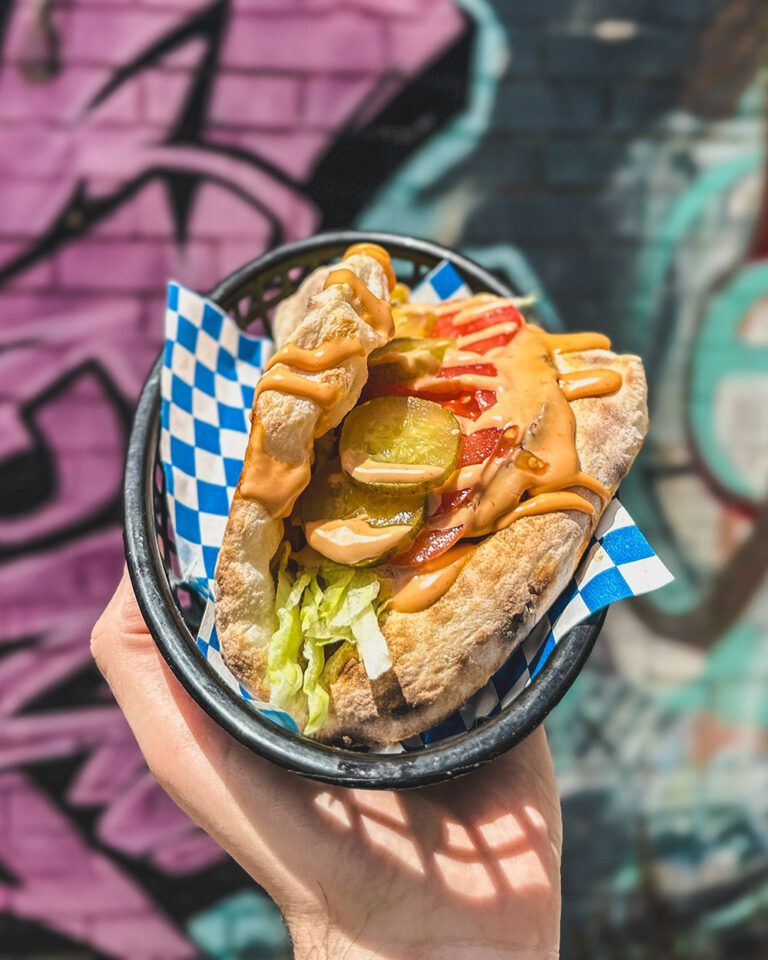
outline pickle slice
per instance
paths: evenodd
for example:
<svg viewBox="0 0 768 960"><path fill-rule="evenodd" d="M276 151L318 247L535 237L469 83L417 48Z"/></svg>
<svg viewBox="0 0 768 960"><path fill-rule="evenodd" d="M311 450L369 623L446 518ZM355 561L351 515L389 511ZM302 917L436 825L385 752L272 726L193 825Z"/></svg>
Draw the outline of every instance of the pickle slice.
<svg viewBox="0 0 768 960"><path fill-rule="evenodd" d="M437 315L432 311L406 303L393 305L392 310L393 322L397 336L410 337L427 337L437 322Z"/></svg>
<svg viewBox="0 0 768 960"><path fill-rule="evenodd" d="M376 398L354 408L346 417L342 430L339 449L342 467L355 483L393 493L398 491L423 494L443 484L456 467L461 436L459 423L455 415L433 401L412 397L395 395Z"/></svg>
<svg viewBox="0 0 768 960"><path fill-rule="evenodd" d="M408 547L427 520L426 500L423 495L403 494L394 495L371 487L365 488L352 483L336 458L317 471L299 501L300 516L309 542L319 552L337 562L357 566L366 566L381 562Z"/></svg>
<svg viewBox="0 0 768 960"><path fill-rule="evenodd" d="M413 380L425 375L436 373L440 367L447 348L456 342L450 339L435 339L419 337L397 337L375 350L368 356L369 383L390 383Z"/></svg>

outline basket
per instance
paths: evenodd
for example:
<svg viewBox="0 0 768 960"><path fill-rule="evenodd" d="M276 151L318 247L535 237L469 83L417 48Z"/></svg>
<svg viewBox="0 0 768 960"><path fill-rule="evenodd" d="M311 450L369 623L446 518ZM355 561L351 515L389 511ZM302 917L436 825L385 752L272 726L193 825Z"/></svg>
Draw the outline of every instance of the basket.
<svg viewBox="0 0 768 960"><path fill-rule="evenodd" d="M203 608L201 599L179 580L166 504L163 473L159 459L161 357L157 360L143 388L131 432L124 481L125 526L124 537L128 570L145 622L174 674L194 700L236 739L256 753L286 769L323 782L350 787L400 789L428 784L467 774L515 745L537 727L570 687L590 653L606 615L604 610L570 631L559 642L534 680L501 712L467 732L417 751L396 754L378 754L322 745L281 728L246 704L211 670L195 645L195 635ZM317 266L337 260L349 245L367 240L388 248L399 279L413 286L444 258L450 261L471 289L510 297L511 291L501 281L461 255L428 241L384 233L360 233L348 231L323 234L275 249L243 266L216 286L208 296L235 318L240 326L269 334L269 313L280 300L292 293L307 274Z"/></svg>

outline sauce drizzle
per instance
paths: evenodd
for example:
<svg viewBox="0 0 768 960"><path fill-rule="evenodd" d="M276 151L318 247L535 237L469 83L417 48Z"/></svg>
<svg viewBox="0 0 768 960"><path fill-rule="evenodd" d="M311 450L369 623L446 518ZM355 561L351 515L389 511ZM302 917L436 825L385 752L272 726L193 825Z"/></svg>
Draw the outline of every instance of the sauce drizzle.
<svg viewBox="0 0 768 960"><path fill-rule="evenodd" d="M363 318L383 339L391 339L394 332L394 326L389 303L377 297L356 274L344 267L333 271L325 282L324 289L335 284L344 284L351 288L354 295L361 303L363 307Z"/></svg>
<svg viewBox="0 0 768 960"><path fill-rule="evenodd" d="M288 342L272 357L255 391L251 417L252 425L242 471L235 496L259 501L274 520L289 516L298 497L310 481L313 452L311 445L297 464L288 464L269 455L264 449L264 425L256 413L258 397L270 389L288 395L309 399L319 408L320 414L315 423L314 437L321 436L328 428L327 415L342 399L342 385L337 382L303 376L302 373L320 373L337 368L345 361L355 356L365 356L366 352L359 337L330 339L309 350ZM394 327L389 303L377 297L351 270L341 267L330 274L323 288L340 283L348 285L364 309L360 318L368 324L384 339L391 338ZM373 257L382 267L391 289L395 279L387 252L373 243L350 247L344 258L359 253Z"/></svg>

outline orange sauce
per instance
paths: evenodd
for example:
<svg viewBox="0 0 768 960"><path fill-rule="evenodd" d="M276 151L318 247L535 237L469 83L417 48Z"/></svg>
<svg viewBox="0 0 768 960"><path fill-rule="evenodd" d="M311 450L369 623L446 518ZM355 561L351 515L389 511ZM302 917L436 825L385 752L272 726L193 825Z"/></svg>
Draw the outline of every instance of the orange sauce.
<svg viewBox="0 0 768 960"><path fill-rule="evenodd" d="M503 429L510 441L485 462L458 468L437 493L472 490L468 501L458 509L430 518L427 526L435 531L463 526L463 537L479 538L500 530L521 518L570 509L593 516L596 506L573 488L586 488L605 502L611 493L596 479L581 471L575 440L576 423L570 400L615 393L622 385L621 373L607 369L586 369L560 374L555 363L556 354L609 349L609 339L597 333L551 334L525 322L507 345L493 348L479 355L461 349L501 333L512 333L514 324L502 323L458 339L456 347L447 348L442 366L458 368L451 382L466 390L494 389L497 403L482 412L475 421L459 417L463 434L490 428ZM440 561L453 556L456 546L440 558L396 576L392 609L413 612L429 607L451 586L459 572L452 577L438 572L452 569L451 560ZM511 302L492 298L478 302L474 299L464 303L451 323L458 328ZM440 387L440 378L427 374L413 382L413 389L423 396ZM490 363L497 370L497 377L461 372L460 368Z"/></svg>
<svg viewBox="0 0 768 960"><path fill-rule="evenodd" d="M309 482L313 452L311 445L299 463L288 464L272 457L264 451L264 425L255 413L258 397L266 391L272 390L312 400L321 411L314 430L315 437L323 434L328 428L326 414L338 404L342 396L341 384L303 376L296 370L308 373L320 373L337 367L352 356L365 356L365 350L359 338L333 338L312 349L303 349L292 343L285 344L272 358L256 389L252 414L252 427L236 496L260 501L273 518L283 518L289 515L298 497ZM335 283L347 284L364 308L361 317L384 339L392 338L393 326L390 303L376 297L352 271L341 267L330 274L323 289ZM364 245L365 249L352 247L345 256L363 252L377 260L394 286L394 277L387 252L376 245Z"/></svg>
<svg viewBox="0 0 768 960"><path fill-rule="evenodd" d="M347 564L358 564L390 552L399 546L411 536L411 527L407 525L395 525L383 527L374 527L361 518L349 518L308 523L306 527L306 535L309 546L328 558L337 562Z"/></svg>
<svg viewBox="0 0 768 960"><path fill-rule="evenodd" d="M389 607L395 611L409 613L417 612L426 609L439 599L455 582L461 571L477 548L475 544L460 544L439 557L422 565L415 574L396 581Z"/></svg>
<svg viewBox="0 0 768 960"><path fill-rule="evenodd" d="M607 369L593 369L560 374L559 379L562 391L569 401L584 398L601 396L616 392L622 387L623 378L618 371Z"/></svg>
<svg viewBox="0 0 768 960"><path fill-rule="evenodd" d="M265 368L265 372L278 364L284 364L303 371L312 372L318 372L338 366L346 360L354 356L363 356L365 352L361 340L354 338L336 338L326 341L316 348L312 349L304 349L291 342L287 343L277 351L268 362Z"/></svg>
<svg viewBox="0 0 768 960"><path fill-rule="evenodd" d="M585 488L605 501L610 492L594 478L581 471L575 440L575 420L570 401L610 394L621 388L622 374L610 369L585 369L560 373L555 362L556 354L609 349L609 338L597 333L552 334L524 321L522 326L506 321L460 338L446 350L442 363L445 368L493 365L497 376L458 371L450 381L468 391L493 390L497 401L474 421L459 416L463 434L490 428L505 430L504 440L497 452L483 463L457 469L439 492L471 489L469 500L460 508L428 520L428 529L439 530L462 526L464 537L479 538L502 529L521 518L565 509L594 515L595 505L573 488ZM257 389L256 396L269 389L310 399L325 413L341 400L341 387L304 376L300 372L317 373L337 367L350 357L366 355L359 338L329 340L309 351L289 342L274 355ZM310 478L311 449L299 464L289 465L269 457L263 450L263 423L255 416L238 494L260 500L273 517L286 517ZM340 563L356 563L381 555L409 533L407 528L371 528L366 524L331 520L307 530L309 542ZM476 547L465 543L412 571L398 573L391 609L414 613L431 605L451 587ZM394 332L390 303L375 296L353 272L341 266L330 274L325 285L346 284L362 307L361 317L386 341ZM429 313L446 316L455 313L452 322L458 329L489 312L515 303L489 294L480 294L461 302L449 302L435 306L405 305L404 309L416 316ZM360 244L350 248L344 255L364 254L373 257L384 268L391 291L396 286L388 254L375 244ZM445 387L446 381L428 372L412 382L413 390L423 396ZM477 354L463 348L497 335L515 333L509 343ZM380 469L382 465L368 462L354 465L369 480L367 471ZM326 429L321 416L317 434Z"/></svg>
<svg viewBox="0 0 768 960"><path fill-rule="evenodd" d="M346 268L340 268L332 272L326 280L324 290L334 284L344 284L350 287L354 295L363 305L363 318L383 339L391 339L394 329L390 304L375 295L356 274Z"/></svg>
<svg viewBox="0 0 768 960"><path fill-rule="evenodd" d="M384 271L387 278L390 294L396 286L396 279L394 271L391 265L391 260L388 252L378 244L363 242L350 246L344 253L342 260L345 260L357 254L370 257L378 262Z"/></svg>
<svg viewBox="0 0 768 960"><path fill-rule="evenodd" d="M311 472L309 459L303 459L297 464L290 465L272 457L263 448L264 427L261 420L254 415L242 473L235 496L258 500L272 517L277 519L289 516L299 495L309 482Z"/></svg>
<svg viewBox="0 0 768 960"><path fill-rule="evenodd" d="M263 393L269 390L276 390L290 395L304 397L310 399L325 411L330 409L340 400L341 388L339 384L310 379L287 369L274 369L262 376L257 386L255 399Z"/></svg>

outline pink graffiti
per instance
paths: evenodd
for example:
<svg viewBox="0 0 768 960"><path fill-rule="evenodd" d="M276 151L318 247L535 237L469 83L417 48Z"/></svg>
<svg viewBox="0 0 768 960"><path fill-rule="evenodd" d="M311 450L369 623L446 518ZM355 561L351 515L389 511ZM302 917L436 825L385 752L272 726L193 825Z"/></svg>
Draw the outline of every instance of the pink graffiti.
<svg viewBox="0 0 768 960"><path fill-rule="evenodd" d="M15 0L7 25L0 74L0 271L35 249L37 257L0 286L0 480L18 499L18 508L0 511L0 866L14 881L0 886L0 911L12 912L113 956L180 958L197 953L183 933L110 853L149 864L170 877L192 875L220 860L223 853L173 806L149 776L134 741L105 687L93 683L75 706L57 706L54 693L89 671L89 631L120 575L122 548L117 516L127 418L161 339L163 287L171 276L204 290L279 236L287 240L312 232L321 214L301 188L343 127L364 123L461 33L463 23L451 0L194 0L135 5L79 0L51 5L51 28L58 37L61 70L30 70L30 63L45 57L51 37L33 18L37 6ZM31 772L36 764L69 758L76 766L65 796L51 800L40 791ZM75 813L97 811L91 843L74 824ZM186 111L193 92L199 99L195 117ZM181 200L172 194L179 185L190 188ZM202 25L178 37L198 16Z"/></svg>

